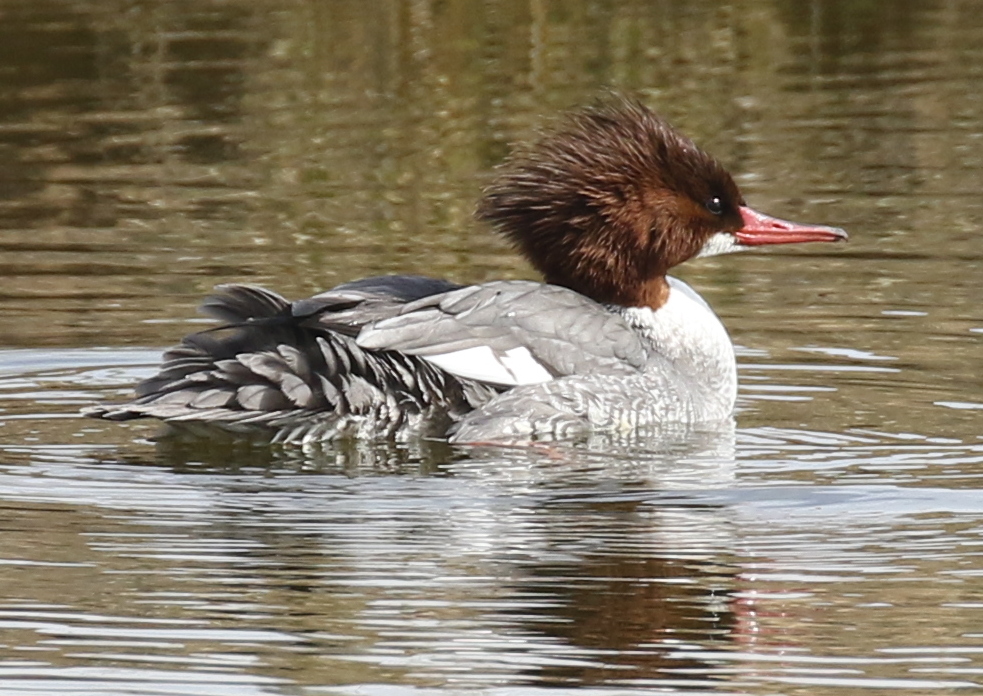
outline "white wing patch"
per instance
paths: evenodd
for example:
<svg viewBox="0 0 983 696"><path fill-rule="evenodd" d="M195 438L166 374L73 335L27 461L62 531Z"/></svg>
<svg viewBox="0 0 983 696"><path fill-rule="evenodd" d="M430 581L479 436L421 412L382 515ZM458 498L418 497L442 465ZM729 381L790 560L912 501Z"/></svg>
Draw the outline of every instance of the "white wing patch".
<svg viewBox="0 0 983 696"><path fill-rule="evenodd" d="M504 386L514 386L546 382L553 379L552 375L533 357L527 348L520 346L501 353L486 346L475 347L438 355L423 356L427 361L456 376Z"/></svg>

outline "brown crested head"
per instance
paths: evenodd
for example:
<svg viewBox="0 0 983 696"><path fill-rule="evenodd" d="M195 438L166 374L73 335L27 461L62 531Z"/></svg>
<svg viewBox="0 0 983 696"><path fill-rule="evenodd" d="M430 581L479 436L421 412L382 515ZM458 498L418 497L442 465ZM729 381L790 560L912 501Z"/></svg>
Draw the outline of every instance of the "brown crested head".
<svg viewBox="0 0 983 696"><path fill-rule="evenodd" d="M598 105L571 113L559 126L530 147L512 154L485 192L476 214L515 244L549 283L568 287L599 302L631 306L661 307L669 293L664 277L668 269L698 254L713 234L741 229L743 199L734 181L721 164L639 101L615 97Z"/></svg>

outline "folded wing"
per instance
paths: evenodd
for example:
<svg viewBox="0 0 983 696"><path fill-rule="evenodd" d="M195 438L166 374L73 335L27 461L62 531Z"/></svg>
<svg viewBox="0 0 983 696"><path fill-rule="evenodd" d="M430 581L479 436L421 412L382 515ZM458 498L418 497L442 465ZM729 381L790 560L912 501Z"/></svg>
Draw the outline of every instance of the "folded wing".
<svg viewBox="0 0 983 696"><path fill-rule="evenodd" d="M359 347L371 350L391 350L420 357L458 377L503 387L540 383L562 376L592 373L621 373L642 368L648 355L638 336L619 314L568 289L526 281L497 281L421 298L402 307L398 315L365 326L357 338Z"/></svg>

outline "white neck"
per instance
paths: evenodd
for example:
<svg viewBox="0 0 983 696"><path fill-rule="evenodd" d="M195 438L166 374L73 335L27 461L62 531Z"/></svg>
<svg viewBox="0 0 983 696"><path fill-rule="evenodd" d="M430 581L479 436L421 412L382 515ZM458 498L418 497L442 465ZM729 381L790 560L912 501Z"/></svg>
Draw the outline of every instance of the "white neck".
<svg viewBox="0 0 983 696"><path fill-rule="evenodd" d="M656 311L646 308L628 308L624 310L626 318L653 344L654 352L672 364L684 379L690 382L696 389L695 397L711 400L705 405L713 412L721 411L721 417L729 416L733 410L737 391L737 378L735 353L726 329L708 304L689 286L681 280L666 276L670 291L666 303Z"/></svg>

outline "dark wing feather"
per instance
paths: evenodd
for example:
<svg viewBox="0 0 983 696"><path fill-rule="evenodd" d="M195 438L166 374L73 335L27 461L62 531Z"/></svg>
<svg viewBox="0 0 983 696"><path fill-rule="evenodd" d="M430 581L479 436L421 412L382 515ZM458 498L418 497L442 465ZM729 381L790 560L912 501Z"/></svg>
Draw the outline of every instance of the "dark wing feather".
<svg viewBox="0 0 983 696"><path fill-rule="evenodd" d="M166 352L159 372L137 386L135 399L127 404L99 406L88 410L87 415L115 420L155 416L170 421L286 427L310 421L312 415L323 414L329 421L352 415L371 417L380 423L380 431L399 428L406 419L439 410L452 417L468 411L492 397L495 390L448 375L421 358L384 350L376 351L359 347L349 333L356 332L367 317L380 318L396 315L407 301L417 301L430 292L442 292L459 287L444 281L394 276L351 283L293 305L275 293L253 286L223 285L203 302L203 312L229 323L187 336L182 343Z"/></svg>
<svg viewBox="0 0 983 696"><path fill-rule="evenodd" d="M448 281L416 276L381 276L358 280L340 285L328 291L294 303L291 308L292 315L298 319L305 319L307 325L335 331L351 336L356 336L364 325L395 315L408 303L463 287Z"/></svg>
<svg viewBox="0 0 983 696"><path fill-rule="evenodd" d="M289 313L290 303L278 294L257 286L230 284L216 286L214 293L206 297L198 309L204 314L230 324L242 323L258 319L266 319Z"/></svg>

